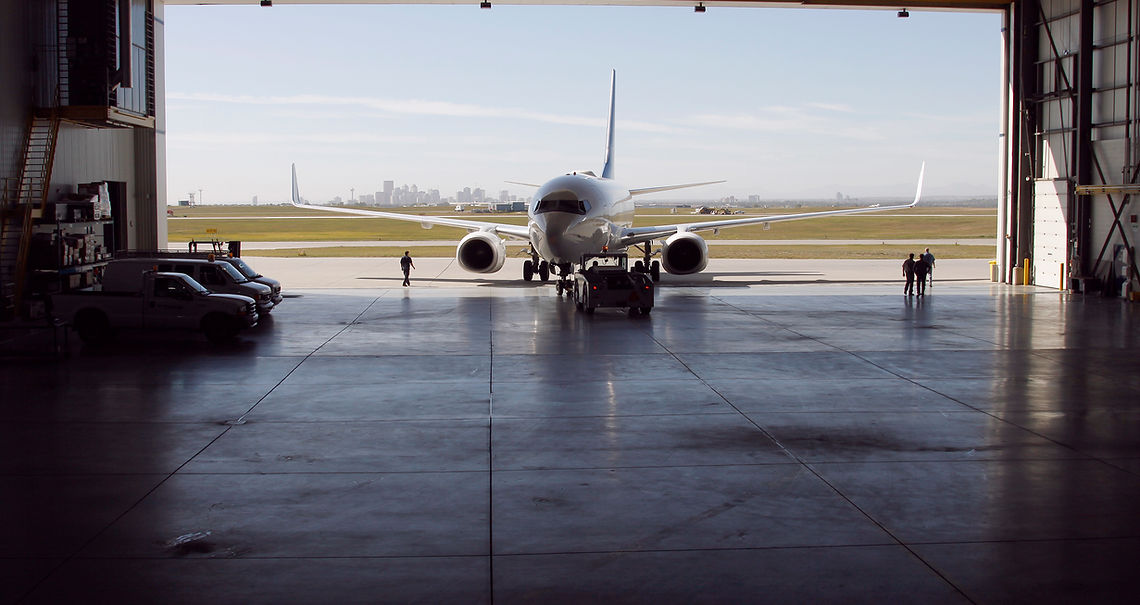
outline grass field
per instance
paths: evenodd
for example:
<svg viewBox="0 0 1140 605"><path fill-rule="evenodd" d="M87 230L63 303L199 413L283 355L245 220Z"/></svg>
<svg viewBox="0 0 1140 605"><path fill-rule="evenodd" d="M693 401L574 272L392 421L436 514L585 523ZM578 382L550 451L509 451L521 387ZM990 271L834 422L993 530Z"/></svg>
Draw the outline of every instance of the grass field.
<svg viewBox="0 0 1140 605"><path fill-rule="evenodd" d="M702 233L707 240L867 240L867 245L806 246L802 245L717 245L710 252L718 258L892 258L911 250L906 247L882 245L882 241L904 239L930 240L994 238L996 217L993 209L934 207L871 214L771 223L769 230L758 224ZM294 242L459 240L467 231L438 225L427 230L417 223L367 217L350 217L289 206L200 206L173 208L175 216L168 221L168 239L173 242L214 239L253 242L276 241ZM295 248L270 251L247 251L248 255L276 256L398 256L404 250L382 247ZM633 225L643 226L713 220L726 217L687 214L688 209L679 209L677 215L664 208L639 209ZM993 258L994 246L940 246L939 258ZM523 213L505 214L464 214L467 219L526 225L527 217ZM450 207L418 208L393 209L405 214L456 215ZM742 217L805 212L811 208L749 209ZM453 256L454 246L418 248L418 256Z"/></svg>

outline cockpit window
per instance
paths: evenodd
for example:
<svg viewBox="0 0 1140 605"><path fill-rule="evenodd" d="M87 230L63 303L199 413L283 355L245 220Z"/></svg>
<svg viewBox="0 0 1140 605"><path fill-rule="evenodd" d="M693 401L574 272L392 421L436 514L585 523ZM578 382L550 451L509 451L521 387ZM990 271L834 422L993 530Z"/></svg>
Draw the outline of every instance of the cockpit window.
<svg viewBox="0 0 1140 605"><path fill-rule="evenodd" d="M549 197L542 199L537 202L534 210L535 214L540 214L548 212L562 212L583 215L589 211L590 205L588 201L575 199L561 199L553 198Z"/></svg>

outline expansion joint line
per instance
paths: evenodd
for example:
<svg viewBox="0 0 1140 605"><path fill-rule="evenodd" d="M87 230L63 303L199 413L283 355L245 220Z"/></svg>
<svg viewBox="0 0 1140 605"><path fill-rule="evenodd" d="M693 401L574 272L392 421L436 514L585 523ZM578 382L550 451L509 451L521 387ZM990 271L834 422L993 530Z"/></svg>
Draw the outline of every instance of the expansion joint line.
<svg viewBox="0 0 1140 605"><path fill-rule="evenodd" d="M769 438L784 452L804 469L816 478L857 511L898 545L904 549L964 598L972 603L976 603L962 589L891 531L887 527L854 501L837 486L828 480L800 456L789 449L758 423L748 416L718 390L694 372L670 350L669 352L683 365L747 421ZM852 352L810 336L808 336L741 308L719 297L710 297L744 314L758 319L792 333L854 356L881 369L887 370Z"/></svg>
<svg viewBox="0 0 1140 605"><path fill-rule="evenodd" d="M494 353L495 345L494 336L495 318L493 297L487 297L488 311L488 350L489 360L487 438L487 463L488 467L487 478L488 491L487 508L488 530L487 539L488 581L490 600L494 602L494 518L493 441L494 385L494 370L495 364Z"/></svg>
<svg viewBox="0 0 1140 605"><path fill-rule="evenodd" d="M238 418L228 422L226 427L208 443L189 457L160 481L66 557L18 599L17 603L32 594L49 578L65 565L76 558L81 552L105 533L125 516L134 510L174 476L236 426L243 424L246 416L263 401L304 363L318 351L350 327L358 323L360 319L383 295L374 299L350 322L307 355L291 369L270 389L263 395L245 412Z"/></svg>

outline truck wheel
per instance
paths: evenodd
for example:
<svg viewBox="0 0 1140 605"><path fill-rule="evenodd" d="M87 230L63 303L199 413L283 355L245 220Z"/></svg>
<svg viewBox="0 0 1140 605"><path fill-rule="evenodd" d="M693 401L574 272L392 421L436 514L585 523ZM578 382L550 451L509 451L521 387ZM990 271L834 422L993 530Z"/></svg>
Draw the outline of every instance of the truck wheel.
<svg viewBox="0 0 1140 605"><path fill-rule="evenodd" d="M532 281L534 274L534 268L533 264L531 260L525 260L523 266L523 279L528 282Z"/></svg>
<svg viewBox="0 0 1140 605"><path fill-rule="evenodd" d="M207 338L213 343L218 344L228 342L232 340L236 337L238 330L236 323L230 318L226 316L218 314L206 315L202 322L202 330Z"/></svg>
<svg viewBox="0 0 1140 605"><path fill-rule="evenodd" d="M97 343L105 341L110 337L111 331L110 324L105 314L97 310L90 309L79 312L75 319L75 328L81 340L86 343Z"/></svg>

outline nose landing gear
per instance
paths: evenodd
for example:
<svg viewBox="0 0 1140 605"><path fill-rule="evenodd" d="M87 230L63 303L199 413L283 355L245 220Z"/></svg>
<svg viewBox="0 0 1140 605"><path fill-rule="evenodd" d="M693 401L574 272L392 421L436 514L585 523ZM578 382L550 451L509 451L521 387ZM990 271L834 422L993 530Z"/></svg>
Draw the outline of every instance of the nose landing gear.
<svg viewBox="0 0 1140 605"><path fill-rule="evenodd" d="M573 273L571 264L566 263L556 265L552 265L557 271L559 278L556 283L556 291L559 296L572 291Z"/></svg>

